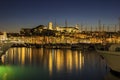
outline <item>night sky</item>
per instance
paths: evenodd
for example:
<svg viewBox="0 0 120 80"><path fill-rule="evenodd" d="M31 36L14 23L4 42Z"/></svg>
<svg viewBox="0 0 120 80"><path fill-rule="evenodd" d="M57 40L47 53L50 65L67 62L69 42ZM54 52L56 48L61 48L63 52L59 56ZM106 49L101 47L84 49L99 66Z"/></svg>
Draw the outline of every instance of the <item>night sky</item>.
<svg viewBox="0 0 120 80"><path fill-rule="evenodd" d="M51 21L54 23L56 19L56 21L58 25L65 26L65 20L67 20L68 24L68 26L73 26L77 24L90 25L96 25L98 24L98 20L101 20L101 23L108 25L114 24L118 24L118 19L120 16L120 0L0 0L0 31L4 31L11 32L13 31L16 32L20 30L20 28L31 28L41 24L46 25Z"/></svg>

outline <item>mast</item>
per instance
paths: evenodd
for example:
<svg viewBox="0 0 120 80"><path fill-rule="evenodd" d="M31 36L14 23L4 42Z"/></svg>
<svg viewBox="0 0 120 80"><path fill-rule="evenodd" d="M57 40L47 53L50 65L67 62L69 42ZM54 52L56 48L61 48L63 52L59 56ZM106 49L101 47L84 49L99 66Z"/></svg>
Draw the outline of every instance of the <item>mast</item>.
<svg viewBox="0 0 120 80"><path fill-rule="evenodd" d="M109 26L107 26L107 32L109 32Z"/></svg>
<svg viewBox="0 0 120 80"><path fill-rule="evenodd" d="M56 17L55 19L55 29L56 27Z"/></svg>
<svg viewBox="0 0 120 80"><path fill-rule="evenodd" d="M85 32L89 31L87 30L87 26L86 24L85 31Z"/></svg>
<svg viewBox="0 0 120 80"><path fill-rule="evenodd" d="M105 25L103 23L103 31L104 33L104 29Z"/></svg>
<svg viewBox="0 0 120 80"><path fill-rule="evenodd" d="M120 16L119 18L119 32L120 30Z"/></svg>
<svg viewBox="0 0 120 80"><path fill-rule="evenodd" d="M92 24L91 26L91 33L92 31Z"/></svg>
<svg viewBox="0 0 120 80"><path fill-rule="evenodd" d="M115 28L115 33L116 31L116 25L114 26Z"/></svg>
<svg viewBox="0 0 120 80"><path fill-rule="evenodd" d="M98 22L99 32L101 32L101 20L98 20Z"/></svg>
<svg viewBox="0 0 120 80"><path fill-rule="evenodd" d="M81 33L83 29L83 25L81 23Z"/></svg>
<svg viewBox="0 0 120 80"><path fill-rule="evenodd" d="M65 27L68 27L67 20L65 20Z"/></svg>
<svg viewBox="0 0 120 80"><path fill-rule="evenodd" d="M96 33L97 31L97 25L96 27Z"/></svg>

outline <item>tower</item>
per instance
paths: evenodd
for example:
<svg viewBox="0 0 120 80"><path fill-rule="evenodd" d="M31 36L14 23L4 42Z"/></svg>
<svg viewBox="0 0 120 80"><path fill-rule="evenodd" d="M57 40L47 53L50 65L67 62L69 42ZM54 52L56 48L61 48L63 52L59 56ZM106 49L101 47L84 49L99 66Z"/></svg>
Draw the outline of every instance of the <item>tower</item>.
<svg viewBox="0 0 120 80"><path fill-rule="evenodd" d="M3 32L3 39L6 40L7 40L7 33L5 32Z"/></svg>
<svg viewBox="0 0 120 80"><path fill-rule="evenodd" d="M79 25L77 24L76 23L75 28L77 28L78 30Z"/></svg>
<svg viewBox="0 0 120 80"><path fill-rule="evenodd" d="M53 24L52 22L49 22L48 27L48 29L52 30Z"/></svg>

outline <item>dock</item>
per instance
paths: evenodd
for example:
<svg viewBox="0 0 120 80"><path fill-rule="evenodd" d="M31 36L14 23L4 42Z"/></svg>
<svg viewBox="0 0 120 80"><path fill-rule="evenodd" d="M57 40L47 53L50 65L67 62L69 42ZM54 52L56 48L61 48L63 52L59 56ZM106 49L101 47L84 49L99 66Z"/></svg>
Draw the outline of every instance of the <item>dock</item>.
<svg viewBox="0 0 120 80"><path fill-rule="evenodd" d="M12 43L0 43L0 59L1 57L12 45Z"/></svg>
<svg viewBox="0 0 120 80"><path fill-rule="evenodd" d="M12 47L30 47L34 48L32 47L37 48L43 48L56 49L75 49L84 50L85 49L90 50L94 50L94 45L96 44L86 43L80 43L72 44L66 43L62 43L50 44L52 43L44 44L33 44L25 43L23 44L13 44Z"/></svg>

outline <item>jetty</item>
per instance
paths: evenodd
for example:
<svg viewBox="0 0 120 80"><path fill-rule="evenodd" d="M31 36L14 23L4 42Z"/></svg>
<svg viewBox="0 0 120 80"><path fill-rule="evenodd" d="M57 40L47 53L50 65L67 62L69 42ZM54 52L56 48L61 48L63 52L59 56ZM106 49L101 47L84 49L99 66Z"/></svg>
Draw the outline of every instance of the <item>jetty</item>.
<svg viewBox="0 0 120 80"><path fill-rule="evenodd" d="M2 55L11 47L13 43L0 43L0 59Z"/></svg>

